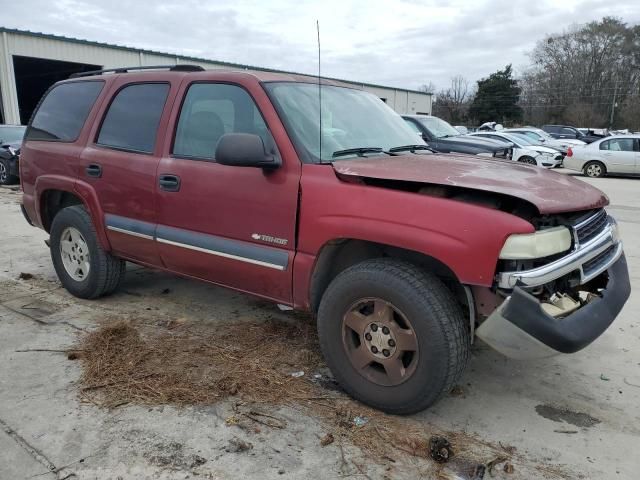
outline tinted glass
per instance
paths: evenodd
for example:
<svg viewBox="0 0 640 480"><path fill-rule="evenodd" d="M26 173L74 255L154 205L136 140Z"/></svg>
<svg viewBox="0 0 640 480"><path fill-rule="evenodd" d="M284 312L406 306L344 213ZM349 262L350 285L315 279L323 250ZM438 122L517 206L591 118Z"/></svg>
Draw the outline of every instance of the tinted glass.
<svg viewBox="0 0 640 480"><path fill-rule="evenodd" d="M420 117L418 121L428 129L431 134L437 138L443 138L460 135L460 132L458 131L447 122L439 118L435 117Z"/></svg>
<svg viewBox="0 0 640 480"><path fill-rule="evenodd" d="M625 151L630 152L634 150L634 142L632 138L621 138L619 139L614 139L602 142L600 145L600 150L621 151Z"/></svg>
<svg viewBox="0 0 640 480"><path fill-rule="evenodd" d="M226 84L203 84L193 84L189 88L182 107L176 131L173 154L179 156L207 159L213 159L218 141L225 133L247 133L261 136L265 145L269 144L269 136L267 127L252 98L242 87Z"/></svg>
<svg viewBox="0 0 640 480"><path fill-rule="evenodd" d="M421 130L419 128L413 121L406 119L405 120L405 121L417 134L421 136L422 134Z"/></svg>
<svg viewBox="0 0 640 480"><path fill-rule="evenodd" d="M103 81L81 81L62 84L54 87L46 96L39 107L27 132L25 140L53 140L71 142L77 139L91 109L104 85Z"/></svg>
<svg viewBox="0 0 640 480"><path fill-rule="evenodd" d="M134 84L121 89L111 104L105 117L97 140L98 144L120 149L148 153L153 152L157 134L158 127L170 86L166 84Z"/></svg>

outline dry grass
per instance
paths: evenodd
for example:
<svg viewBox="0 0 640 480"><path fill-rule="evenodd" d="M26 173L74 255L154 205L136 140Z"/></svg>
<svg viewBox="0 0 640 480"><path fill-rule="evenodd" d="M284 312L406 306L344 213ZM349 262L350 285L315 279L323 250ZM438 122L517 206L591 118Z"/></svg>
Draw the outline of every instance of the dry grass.
<svg viewBox="0 0 640 480"><path fill-rule="evenodd" d="M171 329L151 329L143 336L142 329L125 320L106 325L87 335L78 346L84 369L81 381L83 394L95 403L108 407L125 403L189 405L210 404L232 395L247 401L280 403L285 399L310 396L315 386L304 378L293 378L290 372L302 370L307 374L323 365L316 345L311 343L316 334L309 324L301 323L293 325L273 321L257 324L235 324L226 326L216 334L204 334L179 325Z"/></svg>
<svg viewBox="0 0 640 480"><path fill-rule="evenodd" d="M433 430L425 431L424 425L409 418L389 416L354 401L341 392L326 389L313 380L313 374L324 366L317 343L315 325L310 321L287 323L270 320L265 322L232 324L216 330L197 330L176 322L167 327L137 325L123 321L108 324L85 336L74 350L83 365L80 390L83 399L110 408L129 403L152 405L194 405L211 404L232 396L245 406L244 418L275 428L284 428L278 419L246 408L257 404L288 405L303 409L319 418L338 443L349 442L374 455L381 461L393 461L405 455L429 458L429 438L433 435L444 435L452 443L455 461L462 461L462 468L471 468L505 453L500 447L466 434ZM353 419L357 416L367 418L365 426L356 426ZM296 371L304 371L306 375L297 378L290 375ZM231 418L229 424L236 424L239 418Z"/></svg>

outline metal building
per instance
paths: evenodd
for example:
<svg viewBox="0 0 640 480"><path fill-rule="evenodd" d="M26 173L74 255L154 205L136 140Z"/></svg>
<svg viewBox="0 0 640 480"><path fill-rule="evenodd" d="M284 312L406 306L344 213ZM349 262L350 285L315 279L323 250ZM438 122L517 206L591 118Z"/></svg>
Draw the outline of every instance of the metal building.
<svg viewBox="0 0 640 480"><path fill-rule="evenodd" d="M220 69L282 72L257 67L133 48L53 35L0 27L0 123L19 124L26 124L41 97L50 85L76 72L128 66L162 65L186 63L199 65L207 69ZM432 95L424 92L342 80L342 81L377 95L396 111L401 114L432 113Z"/></svg>

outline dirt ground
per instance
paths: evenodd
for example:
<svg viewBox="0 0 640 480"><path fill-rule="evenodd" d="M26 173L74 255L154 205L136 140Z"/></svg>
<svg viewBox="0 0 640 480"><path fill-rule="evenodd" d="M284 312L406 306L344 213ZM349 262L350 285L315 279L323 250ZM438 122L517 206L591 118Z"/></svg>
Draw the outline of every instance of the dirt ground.
<svg viewBox="0 0 640 480"><path fill-rule="evenodd" d="M70 296L58 284L45 243L46 233L28 226L19 212L17 191L0 187L0 479L47 478L55 479L292 478L390 478L504 479L557 478L638 478L637 452L640 447L640 298L635 291L616 323L591 346L577 354L533 362L509 361L478 342L473 349L469 367L457 387L430 410L404 419L382 415L346 398L333 384L319 357L310 316L278 311L276 306L221 288L130 265L124 285L116 295L96 301L82 301ZM144 357L147 369L124 387L94 363L91 377L84 376L87 358L68 359L68 352L112 322L127 325L127 344L137 346L121 359L123 367ZM610 212L620 223L634 287L640 275L640 212L639 179L609 178L589 180L611 196ZM439 434L452 442L453 456L447 464L438 464L428 457L428 439ZM283 357L272 356L272 346L289 352ZM157 381L174 383L168 395Z"/></svg>

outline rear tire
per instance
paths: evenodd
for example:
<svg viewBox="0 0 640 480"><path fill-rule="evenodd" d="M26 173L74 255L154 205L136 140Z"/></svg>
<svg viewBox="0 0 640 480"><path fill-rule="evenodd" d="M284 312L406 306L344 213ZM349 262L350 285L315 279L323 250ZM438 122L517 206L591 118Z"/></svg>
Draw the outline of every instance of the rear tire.
<svg viewBox="0 0 640 480"><path fill-rule="evenodd" d="M606 168L604 164L598 161L590 161L584 166L583 171L584 175L592 178L596 178L603 177L606 173Z"/></svg>
<svg viewBox="0 0 640 480"><path fill-rule="evenodd" d="M53 219L50 234L50 249L55 270L63 286L74 296L85 299L92 299L107 295L116 290L125 274L126 263L122 260L112 256L103 249L98 241L96 232L90 216L83 206L76 205L62 209Z"/></svg>
<svg viewBox="0 0 640 480"><path fill-rule="evenodd" d="M342 272L333 280L322 297L318 314L318 329L321 348L334 377L351 396L373 407L392 414L411 414L429 407L443 394L450 391L463 372L469 356L470 340L468 322L453 295L438 278L410 263L387 258L364 261Z"/></svg>
<svg viewBox="0 0 640 480"><path fill-rule="evenodd" d="M10 174L9 160L2 158L4 159L0 159L0 185L10 185L18 183L19 179L15 176Z"/></svg>

